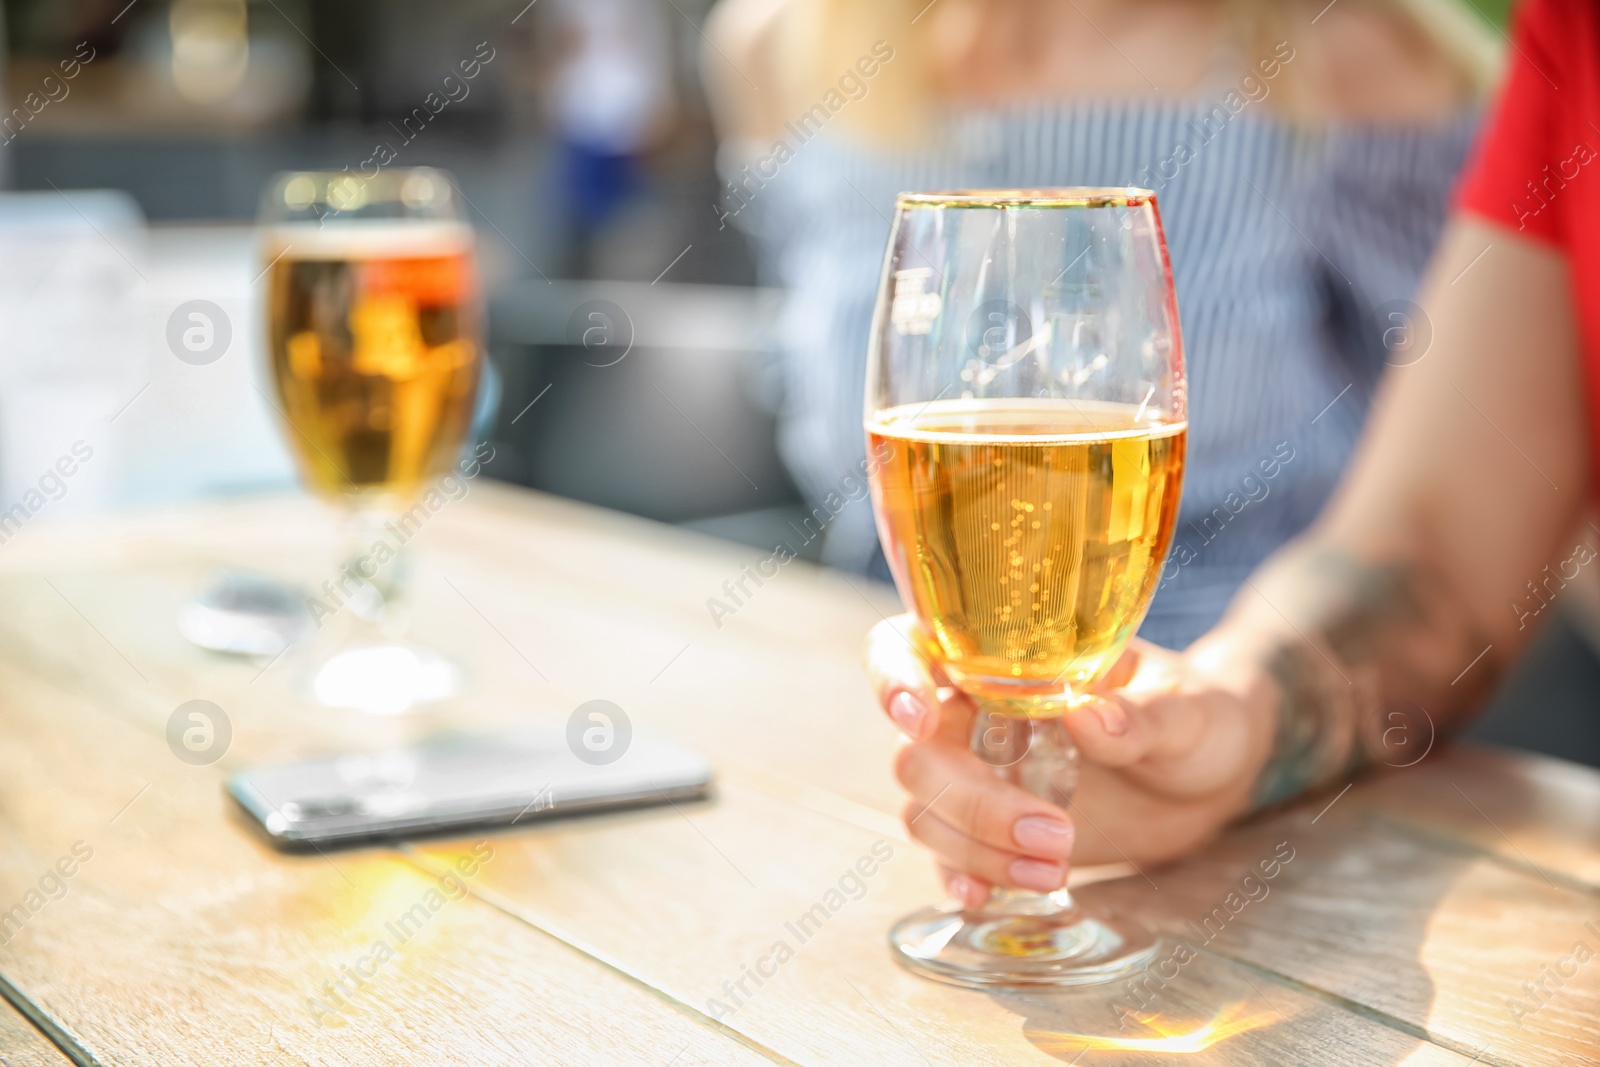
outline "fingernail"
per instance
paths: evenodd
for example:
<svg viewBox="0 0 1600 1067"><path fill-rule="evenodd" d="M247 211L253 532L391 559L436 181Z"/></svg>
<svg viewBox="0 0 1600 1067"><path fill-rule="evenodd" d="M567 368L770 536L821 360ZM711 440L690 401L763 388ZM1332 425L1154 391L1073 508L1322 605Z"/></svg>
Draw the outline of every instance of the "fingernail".
<svg viewBox="0 0 1600 1067"><path fill-rule="evenodd" d="M950 896L964 906L969 906L976 894L976 883L966 875L959 874L952 877L947 886Z"/></svg>
<svg viewBox="0 0 1600 1067"><path fill-rule="evenodd" d="M1064 865L1029 859L1017 859L1010 864L1009 871L1012 881L1020 887L1040 892L1052 892L1060 888L1066 878Z"/></svg>
<svg viewBox="0 0 1600 1067"><path fill-rule="evenodd" d="M920 737L922 727L927 717L927 709L915 695L907 691L901 691L890 701L889 710L891 717L904 733L914 739Z"/></svg>
<svg viewBox="0 0 1600 1067"><path fill-rule="evenodd" d="M1074 838L1074 828L1068 823L1046 816L1028 816L1017 820L1013 828L1013 838L1019 847L1030 852L1066 858L1071 854Z"/></svg>
<svg viewBox="0 0 1600 1067"><path fill-rule="evenodd" d="M1106 733L1112 736L1121 736L1128 732L1130 723L1125 710L1116 702L1108 700L1100 700L1095 702L1094 707Z"/></svg>

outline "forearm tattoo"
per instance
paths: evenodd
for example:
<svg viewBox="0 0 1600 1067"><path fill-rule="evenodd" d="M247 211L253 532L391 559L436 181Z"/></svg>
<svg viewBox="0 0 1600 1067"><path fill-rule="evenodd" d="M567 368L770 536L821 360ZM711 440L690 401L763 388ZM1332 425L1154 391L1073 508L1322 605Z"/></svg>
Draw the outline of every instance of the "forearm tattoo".
<svg viewBox="0 0 1600 1067"><path fill-rule="evenodd" d="M1399 722L1414 735L1399 741L1419 754L1462 704L1479 695L1493 677L1489 664L1466 686L1451 689L1448 674L1454 664L1464 664L1487 643L1437 575L1414 562L1362 563L1324 549L1295 562L1286 577L1311 588L1307 602L1277 610L1291 627L1266 655L1265 666L1282 691L1274 748L1254 787L1254 808L1266 807L1355 774L1376 759L1400 765L1392 756Z"/></svg>
<svg viewBox="0 0 1600 1067"><path fill-rule="evenodd" d="M1370 699L1341 677L1336 666L1325 661L1317 649L1303 642L1281 644L1268 656L1267 668L1279 685L1282 693L1273 753L1258 776L1253 791L1253 807L1260 808L1288 800L1343 773L1356 773L1363 764L1363 747L1355 741L1355 725L1370 713Z"/></svg>

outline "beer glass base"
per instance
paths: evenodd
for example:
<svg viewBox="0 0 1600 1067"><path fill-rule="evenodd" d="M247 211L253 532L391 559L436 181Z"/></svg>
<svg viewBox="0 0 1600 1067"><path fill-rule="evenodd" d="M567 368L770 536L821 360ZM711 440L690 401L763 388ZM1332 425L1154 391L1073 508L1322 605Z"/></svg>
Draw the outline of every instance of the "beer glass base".
<svg viewBox="0 0 1600 1067"><path fill-rule="evenodd" d="M305 594L295 587L264 575L230 569L211 576L206 587L179 613L179 630L191 643L208 650L233 655L275 657L304 636L313 622L305 607Z"/></svg>
<svg viewBox="0 0 1600 1067"><path fill-rule="evenodd" d="M909 915L890 930L889 940L898 961L913 972L949 984L976 988L1089 986L1121 980L1146 969L1157 957L1160 945L1157 935L1135 920L1113 913L1088 913L1074 904L1064 910L1031 914L966 911L956 908L927 908Z"/></svg>
<svg viewBox="0 0 1600 1067"><path fill-rule="evenodd" d="M312 697L326 707L361 711L378 715L403 714L417 707L451 698L461 691L461 674L455 664L429 649L403 644L382 644L353 647L339 652L322 661L315 670L311 680Z"/></svg>

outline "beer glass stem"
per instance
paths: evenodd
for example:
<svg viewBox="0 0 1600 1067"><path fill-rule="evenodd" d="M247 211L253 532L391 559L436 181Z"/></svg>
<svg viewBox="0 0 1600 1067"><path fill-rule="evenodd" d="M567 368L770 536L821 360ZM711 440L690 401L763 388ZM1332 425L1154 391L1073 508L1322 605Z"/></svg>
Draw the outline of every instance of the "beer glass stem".
<svg viewBox="0 0 1600 1067"><path fill-rule="evenodd" d="M416 532L415 524L383 508L355 506L345 517L347 554L337 586L347 594L342 606L349 610L335 652L320 659L310 678L312 695L321 705L385 716L402 714L418 706L439 702L460 694L461 676L455 665L438 653L408 641L409 619L405 598L410 564L405 544Z"/></svg>
<svg viewBox="0 0 1600 1067"><path fill-rule="evenodd" d="M979 713L975 720L970 740L971 750L992 767L996 776L1064 809L1069 808L1079 777L1079 755L1059 713L1041 717L1021 714L1006 702L979 701ZM1053 892L1045 893L996 887L981 910L990 915L1046 915L1070 910L1074 904L1066 886Z"/></svg>
<svg viewBox="0 0 1600 1067"><path fill-rule="evenodd" d="M410 560L403 538L397 535L393 514L385 509L362 507L351 512L346 521L345 537L347 548L344 570L347 577L358 580L363 586L362 595L352 599L352 605L363 620L374 625L386 638L395 639L403 636L406 628L405 599Z"/></svg>
<svg viewBox="0 0 1600 1067"><path fill-rule="evenodd" d="M890 942L901 963L922 974L964 986L1021 988L1090 985L1114 981L1146 968L1159 952L1159 939L1139 921L1102 906L1083 908L1064 887L1044 894L996 887L978 908L932 907L909 915L890 930ZM996 776L1064 808L1069 807L1078 779L1078 754L1063 721L1067 700L980 699L970 742L972 751L992 767Z"/></svg>

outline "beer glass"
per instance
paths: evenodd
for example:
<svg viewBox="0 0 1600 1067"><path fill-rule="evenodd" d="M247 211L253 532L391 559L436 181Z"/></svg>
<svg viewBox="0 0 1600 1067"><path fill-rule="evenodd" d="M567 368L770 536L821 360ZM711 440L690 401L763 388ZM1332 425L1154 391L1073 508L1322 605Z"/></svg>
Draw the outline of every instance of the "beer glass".
<svg viewBox="0 0 1600 1067"><path fill-rule="evenodd" d="M901 597L920 622L923 650L978 707L970 747L995 775L1068 808L1077 781L1077 755L1061 718L1111 668L1144 617L1173 534L1185 458L1186 410L1182 348L1166 246L1153 193L1137 189L1063 188L901 194L883 268L869 352L865 413L877 527ZM1147 966L1157 950L1153 934L1124 915L1078 906L1066 888L1047 894L997 889L978 910L925 909L896 924L889 939L901 963L930 977L972 986L1065 986L1112 981Z"/></svg>
<svg viewBox="0 0 1600 1067"><path fill-rule="evenodd" d="M463 217L450 176L432 168L389 168L370 176L346 171L286 173L271 181L260 213L270 368L288 441L307 486L345 512L350 542L347 562L314 593L310 607L320 629L330 616L341 616L346 646L317 665L310 688L319 703L391 713L452 695L459 688L457 668L435 652L404 641L407 544L441 507L462 496L477 467L463 457L482 366L481 305L472 231Z"/></svg>

